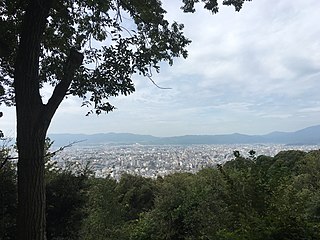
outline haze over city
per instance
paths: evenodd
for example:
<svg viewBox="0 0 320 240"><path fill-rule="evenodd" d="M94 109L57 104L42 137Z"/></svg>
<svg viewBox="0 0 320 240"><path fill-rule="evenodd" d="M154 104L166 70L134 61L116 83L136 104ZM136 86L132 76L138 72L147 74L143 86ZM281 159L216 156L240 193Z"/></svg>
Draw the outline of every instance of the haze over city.
<svg viewBox="0 0 320 240"><path fill-rule="evenodd" d="M129 96L120 96L109 101L118 108L112 113L86 117L88 109L81 107L81 99L70 97L64 101L53 120L49 133L74 133L125 132L163 136L194 134L225 134L237 132L249 134L263 134L275 131L293 131L320 123L320 97L319 93L320 61L320 30L317 26L319 19L320 1L316 0L265 0L246 2L239 13L230 7L221 6L219 14L213 15L199 5L195 14L184 14L178 7L182 4L178 1L165 0L164 3L168 18L185 24L185 34L192 42L188 49L189 55L187 59L176 59L172 68L166 64L161 64L160 74L154 74L152 78L159 86L172 89L165 90L157 88L148 78L134 76L136 92ZM1 128L6 135L15 135L15 109L0 107L4 115L0 120ZM43 88L43 96L49 96L50 88Z"/></svg>

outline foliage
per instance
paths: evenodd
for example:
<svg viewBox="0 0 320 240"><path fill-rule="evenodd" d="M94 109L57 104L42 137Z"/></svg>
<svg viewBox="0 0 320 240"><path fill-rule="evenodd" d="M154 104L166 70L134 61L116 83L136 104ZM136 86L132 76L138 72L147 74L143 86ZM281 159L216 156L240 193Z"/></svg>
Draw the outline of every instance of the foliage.
<svg viewBox="0 0 320 240"><path fill-rule="evenodd" d="M52 173L52 176L47 176L46 188L47 202L46 200L47 208L46 206L47 218L47 240L68 239L68 240L75 239L79 239L80 228L83 220L85 217L84 207L87 200L86 192L88 187L88 180L87 176L78 176L67 170L61 170L63 171Z"/></svg>
<svg viewBox="0 0 320 240"><path fill-rule="evenodd" d="M226 239L274 240L281 239L316 239L320 238L319 219L319 183L320 152L312 152L288 151L280 153L274 157L261 156L244 158L239 156L234 160L216 168L203 169L196 174L178 173L154 180L144 180L138 176L125 176L122 182L111 184L113 191L105 185L103 192L108 189L113 201L106 202L94 211L96 216L102 214L95 224L100 228L94 232L102 232L105 226L101 225L102 216L109 216L105 222L112 223L112 215L106 215L112 209L118 209L122 213L116 215L118 224L113 226L119 231L113 231L114 238L109 234L107 239ZM145 191L141 191L138 182L145 182L146 188L153 191L154 200L152 205L146 204L144 209L140 207L139 214L132 218L132 211L136 211L136 205L131 203L145 198ZM103 193L101 192L95 195L94 200ZM111 229L110 225L104 229ZM114 202L115 198L120 201Z"/></svg>
<svg viewBox="0 0 320 240"><path fill-rule="evenodd" d="M185 173L177 173L164 178L159 184L154 209L146 215L149 222L149 229L147 228L140 234L147 235L146 239L205 239L215 232L219 224L228 221L228 213L225 212L226 206L223 200L225 192L223 189L225 183L221 176L211 174L217 171L212 169L208 169L200 172L196 175Z"/></svg>
<svg viewBox="0 0 320 240"><path fill-rule="evenodd" d="M15 239L16 225L17 198L17 194L16 183L17 179L16 172L16 165L9 161L6 161L0 169L0 234L0 240L4 240ZM4 148L0 150L0 163L3 163L4 159L8 158L8 153L9 149Z"/></svg>
<svg viewBox="0 0 320 240"><path fill-rule="evenodd" d="M187 57L185 46L190 42L182 34L183 25L175 23L171 25L164 18L165 11L161 6L161 1L149 0L142 4L138 1L102 1L86 2L74 0L72 1L55 1L49 12L41 44L39 86L48 83L54 86L64 78L64 68L70 49L74 48L83 52L85 65L79 68L75 77L68 90L68 94L79 96L83 99L83 104L88 105L93 103L93 107L99 115L102 111L109 111L114 108L105 100L112 96L122 94L126 95L135 91L131 77L133 73L138 72L146 76L151 74L151 68L159 70L158 61L165 60L172 64L172 58L181 55ZM11 55L1 58L1 70L2 84L12 88L12 83L14 68L14 62L18 49L18 43L19 31L26 6L26 1L4 2L0 9L1 15L1 34L9 44ZM127 18L133 19L127 22ZM102 46L99 42L103 42Z"/></svg>
<svg viewBox="0 0 320 240"><path fill-rule="evenodd" d="M240 156L231 161L213 168L206 168L195 174L185 173L177 173L155 179L154 180L126 174L119 181L109 178L94 178L89 175L75 173L66 169L47 171L47 193L48 239L126 239L130 240L165 239L195 239L242 240L246 239L255 240L272 240L285 239L289 240L320 239L320 151L303 152L299 151L288 151L280 153L273 157L261 156L244 158ZM6 233L2 239L13 239L16 200L15 183L15 171L13 167L5 173L0 172L1 182L1 194L7 191L2 200L1 230Z"/></svg>
<svg viewBox="0 0 320 240"><path fill-rule="evenodd" d="M60 169L57 165L57 163L50 161L48 149L53 143L47 138L46 145L46 161L50 164L46 164L46 174L47 210L47 240L69 239L79 239L79 234L82 221L85 216L83 209L87 199L87 194L88 180L91 176L85 168L76 172L73 171L69 168ZM17 189L17 180L16 165L11 161L6 161L0 170L0 240L11 240L16 239ZM4 159L8 157L9 152L9 148L0 149L0 163Z"/></svg>
<svg viewBox="0 0 320 240"><path fill-rule="evenodd" d="M170 24L165 18L166 11L162 7L161 1L157 0L131 1L126 0L88 1L72 0L68 1L54 1L49 11L41 43L39 68L40 72L39 83L40 88L45 82L55 87L64 77L64 68L70 49L75 48L84 54L84 65L79 68L68 90L67 94L78 96L83 99L83 105L92 105L96 113L112 110L114 107L107 101L109 97L121 94L127 95L134 91L131 75L137 72L145 76L152 76L152 69L159 71L158 61L166 61L172 64L174 57L187 56L185 48L190 42L183 34L183 25L175 22ZM0 54L0 88L2 95L1 101L9 104L13 99L12 81L14 77L15 60L18 50L20 32L24 15L28 5L28 1L4 1L0 6L0 19L1 53L5 51L5 54ZM183 0L182 10L186 12L195 12L194 4L198 2L193 0ZM217 0L206 0L204 7L214 13L218 12L218 5ZM238 12L245 0L225 0L222 4L233 5Z"/></svg>
<svg viewBox="0 0 320 240"><path fill-rule="evenodd" d="M0 99L3 94L4 96L4 93L2 89L1 88L1 84L0 87ZM0 132L0 141L3 137L4 139L4 135L1 129ZM0 118L4 115L2 114L4 113L0 112Z"/></svg>
<svg viewBox="0 0 320 240"><path fill-rule="evenodd" d="M57 240L66 239L70 240L75 239L79 239L80 230L82 222L86 215L84 209L87 199L87 193L89 186L89 180L92 176L90 169L88 164L81 166L68 163L62 168L58 166L57 162L50 160L54 153L50 152L50 149L54 142L49 139L51 138L46 138L45 146L46 188L46 205L47 233L47 240Z"/></svg>
<svg viewBox="0 0 320 240"><path fill-rule="evenodd" d="M149 210L153 208L154 206L155 191L156 187L154 183L151 179L144 178L140 176L135 176L127 174L123 174L118 184L116 190L119 196L120 203L124 206L126 213L126 221L138 219L140 214Z"/></svg>
<svg viewBox="0 0 320 240"><path fill-rule="evenodd" d="M120 239L124 239L125 234L122 230L125 223L124 219L125 215L124 206L120 204L118 199L118 195L116 190L117 184L115 180L108 178L104 179L93 179L91 183L91 187L88 193L88 201L87 205L86 210L88 217L84 221L81 234L81 239L87 240Z"/></svg>

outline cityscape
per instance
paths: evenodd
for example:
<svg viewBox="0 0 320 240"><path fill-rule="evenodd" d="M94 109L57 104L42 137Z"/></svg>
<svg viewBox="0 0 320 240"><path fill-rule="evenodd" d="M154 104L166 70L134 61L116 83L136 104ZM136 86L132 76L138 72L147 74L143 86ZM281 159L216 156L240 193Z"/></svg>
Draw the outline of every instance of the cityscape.
<svg viewBox="0 0 320 240"><path fill-rule="evenodd" d="M233 159L234 159L234 151L239 151L241 156L248 157L251 150L255 150L255 156L263 155L270 156L275 156L278 152L288 150L297 150L308 151L320 149L320 145L292 145L270 144L231 144L221 145L217 144L205 145L143 145L139 144L123 145L98 144L98 145L79 146L75 145L58 152L51 160L57 162L59 167L65 167L69 164L76 165L80 167L89 166L94 172L96 177L110 177L118 180L125 173L136 175L140 175L144 177L155 178L159 176L163 176L177 172L187 172L194 173L206 167L212 167L218 164L222 164Z"/></svg>

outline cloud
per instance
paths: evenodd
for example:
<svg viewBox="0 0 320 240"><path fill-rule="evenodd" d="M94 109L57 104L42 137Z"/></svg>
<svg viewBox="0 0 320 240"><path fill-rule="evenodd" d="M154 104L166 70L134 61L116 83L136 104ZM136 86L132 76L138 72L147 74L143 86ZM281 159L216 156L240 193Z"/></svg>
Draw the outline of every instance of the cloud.
<svg viewBox="0 0 320 240"><path fill-rule="evenodd" d="M204 86L230 85L247 86L241 90L251 93L264 91L266 93L295 95L295 91L300 91L301 87L297 78L304 74L303 70L307 70L319 71L319 54L314 54L319 48L315 36L319 36L319 32L314 26L318 14L313 5L309 6L298 1L298 3L290 1L262 1L259 6L258 2L246 3L246 8L240 13L226 12L224 7L217 16L211 16L203 10L196 16L189 16L186 26L186 34L191 36L193 43L190 48L190 53L187 61L175 68L176 74L185 75L196 75L205 82ZM285 86L292 84L289 92L283 92ZM304 6L309 9L307 16L302 10ZM194 24L187 24L189 21L197 22L196 31ZM296 89L292 83L296 83ZM308 68L303 69L303 65Z"/></svg>
<svg viewBox="0 0 320 240"><path fill-rule="evenodd" d="M167 16L171 21L175 20L185 24L184 34L193 41L188 48L189 54L187 59L175 59L173 67L161 62L160 74L153 75L153 80L160 86L173 88L169 90L160 90L146 78L134 76L136 92L129 96L120 96L109 100L118 108L115 112L97 117L84 117L87 110L79 107L81 102L73 97L64 102L55 117L50 132L106 132L111 131L153 134L161 136L190 134L239 132L246 133L265 133L277 130L292 130L320 123L320 96L318 92L320 73L320 30L317 26L320 19L319 12L320 0L257 0L246 2L241 12L235 12L232 7L221 6L219 14L213 15L203 9L200 3L197 7L197 12L193 14L184 14L180 9L181 1L164 0L164 8L168 11Z"/></svg>

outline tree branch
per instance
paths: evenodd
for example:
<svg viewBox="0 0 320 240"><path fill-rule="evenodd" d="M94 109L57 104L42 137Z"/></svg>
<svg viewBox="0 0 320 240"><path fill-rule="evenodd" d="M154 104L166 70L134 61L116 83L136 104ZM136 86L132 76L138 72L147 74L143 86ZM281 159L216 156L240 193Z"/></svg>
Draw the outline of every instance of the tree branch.
<svg viewBox="0 0 320 240"><path fill-rule="evenodd" d="M71 147L75 144L80 143L85 141L87 140L78 140L80 141L76 141L72 142L67 145L61 147L57 150L53 152L50 152L45 155L45 157L52 157L56 155L58 153L62 151L66 148Z"/></svg>
<svg viewBox="0 0 320 240"><path fill-rule="evenodd" d="M169 90L173 88L167 87L162 87L157 84L152 78L151 76L147 75L146 75L151 82L158 88L164 90Z"/></svg>
<svg viewBox="0 0 320 240"><path fill-rule="evenodd" d="M149 68L149 73L145 73L147 74L144 76L148 77L148 78L157 88L165 90L169 90L173 88L167 87L162 87L157 84L152 78L152 73L150 69Z"/></svg>
<svg viewBox="0 0 320 240"><path fill-rule="evenodd" d="M0 167L0 171L2 169L10 158L8 157L7 157L1 162Z"/></svg>
<svg viewBox="0 0 320 240"><path fill-rule="evenodd" d="M82 64L84 56L83 54L79 52L74 48L72 48L67 59L64 69L64 75L62 79L56 86L51 97L46 105L46 116L49 120L50 121L58 107L66 95L67 92L76 71Z"/></svg>
<svg viewBox="0 0 320 240"><path fill-rule="evenodd" d="M43 158L49 157L50 157L50 158L54 156L58 153L63 151L65 149L69 147L71 147L75 144L80 143L85 141L87 140L78 140L80 141L75 141L61 147L57 150L53 152L49 152L43 156L45 157ZM0 166L0 170L2 170L7 162L10 160L17 160L20 158L16 157L14 157L8 156L4 158L2 162L1 160Z"/></svg>

